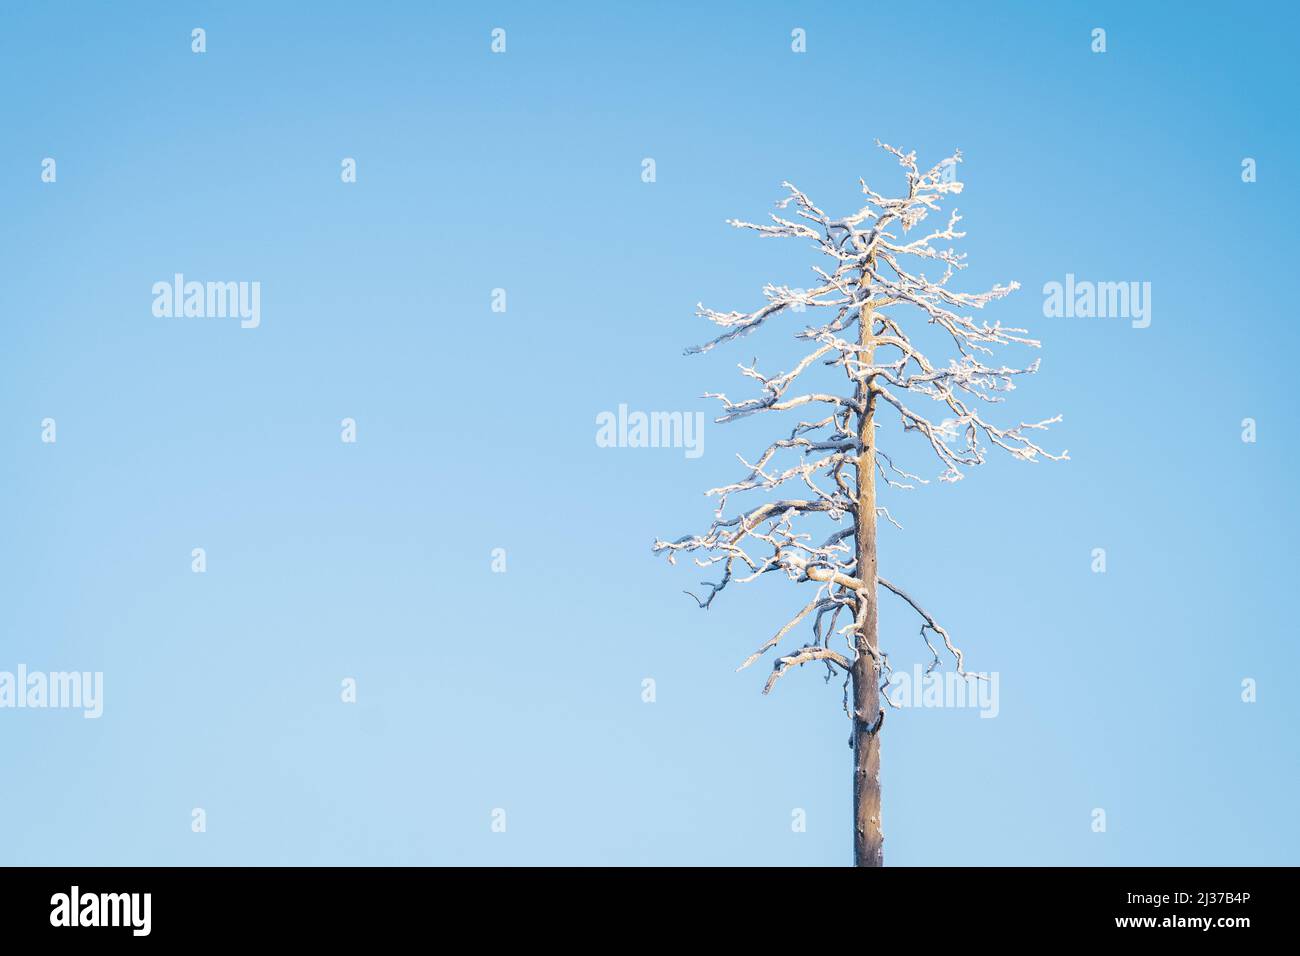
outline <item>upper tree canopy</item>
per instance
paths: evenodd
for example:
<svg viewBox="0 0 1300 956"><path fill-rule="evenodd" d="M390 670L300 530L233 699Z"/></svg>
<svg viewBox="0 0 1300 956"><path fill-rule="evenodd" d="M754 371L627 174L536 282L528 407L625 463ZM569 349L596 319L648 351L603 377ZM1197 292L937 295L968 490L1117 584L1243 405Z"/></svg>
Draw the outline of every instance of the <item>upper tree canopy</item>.
<svg viewBox="0 0 1300 956"><path fill-rule="evenodd" d="M964 467L982 464L989 448L997 447L1022 460L1067 458L1047 452L1028 436L1061 418L999 426L987 420L983 406L997 404L1015 387L1014 377L1037 371L1037 361L1022 369L992 363L995 346L1039 346L1024 330L973 319L969 314L1019 288L1014 282L977 293L955 292L948 283L966 264L949 243L966 235L955 228L961 218L953 209L945 225L910 241L904 238L964 187L955 177L960 152L921 173L914 154L880 143L906 170L907 194L889 199L861 183L867 204L851 216L831 217L792 184L777 209L795 208L794 220L772 213L770 225L729 220L730 224L765 236L807 239L830 261L813 269L820 283L808 291L768 284L764 289L765 305L753 312L720 312L700 306L697 312L725 331L687 353L704 352L749 334L780 314L827 315L823 324L807 324L795 334L811 350L787 372L761 373L754 362L739 369L760 388L757 396L735 402L719 392L706 395L722 402L721 423L757 413L798 410L799 419L786 436L770 443L753 462L740 458L748 473L738 481L706 492L718 499L714 519L705 533L653 544L672 563L679 552L701 552L695 563L706 568L721 564L721 576L700 604L705 608L733 580L743 584L773 570L818 586L813 600L740 666L748 666L810 615L814 640L777 661L767 689L791 666L815 660L849 670L870 582L857 578L857 550L850 543L862 521L893 520L884 506L859 517L860 468L871 468L888 487L905 488L926 480L897 466L890 453L873 446L882 418L895 420L938 457L941 481L959 481ZM905 599L922 616L921 634L939 663L931 635L939 635L963 672L961 656L942 627L901 589L880 577L879 583ZM927 326L951 344L946 365L923 354L916 341ZM775 492L771 500L729 511L732 495L758 491ZM820 387L810 382L821 369L842 369L841 387ZM848 654L838 651L835 636L842 638ZM837 629L842 611L851 620Z"/></svg>

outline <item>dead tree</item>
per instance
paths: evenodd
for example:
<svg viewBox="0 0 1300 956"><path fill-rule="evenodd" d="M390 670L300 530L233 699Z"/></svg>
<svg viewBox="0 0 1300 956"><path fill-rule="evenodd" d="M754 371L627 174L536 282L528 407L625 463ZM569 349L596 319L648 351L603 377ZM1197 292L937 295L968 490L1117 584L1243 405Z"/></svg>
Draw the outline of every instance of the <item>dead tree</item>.
<svg viewBox="0 0 1300 956"><path fill-rule="evenodd" d="M906 170L907 194L889 199L861 183L867 204L853 215L833 219L790 183L777 209L795 208L795 219L773 214L770 225L728 220L761 236L807 239L829 260L827 268L813 267L819 281L810 291L767 284L764 305L751 313L715 311L700 305L697 313L724 329L719 336L687 353L702 353L752 333L773 318L825 309L827 322L805 326L794 336L810 349L789 371L765 375L754 361L739 368L761 391L754 397L732 402L725 394L707 393L722 403L721 423L760 413L793 412L807 416L750 462L739 458L748 473L737 482L706 492L718 500L713 520L706 532L652 545L672 563L682 552L697 552L696 565L721 571L698 603L707 609L725 588L774 572L815 588L809 601L740 665L745 669L783 641L802 621L810 625L811 639L778 654L763 693L795 666L822 661L830 677L843 673L844 707L852 723L855 865L882 866L880 747L891 668L878 640L877 584L905 602L920 616L920 635L931 655L930 670L941 665L940 642L960 675L967 676L962 653L936 619L905 590L877 573L877 520L896 521L877 499L877 484L900 490L924 481L876 445L882 419L917 437L940 460L940 481L959 481L965 468L983 463L988 448L997 447L1024 461L1068 458L1047 452L1027 436L1061 418L1001 427L987 420L981 406L1000 403L1018 376L1037 371L1037 360L1024 369L992 364L993 346L1039 346L1024 330L976 321L968 314L1019 288L1015 282L980 293L954 292L948 282L966 263L948 244L964 236L955 209L944 227L909 241L903 238L963 187L955 175L960 152L922 173L913 154L880 143ZM932 361L917 345L922 333L956 348L945 366ZM772 499L729 511L733 495L769 491ZM830 375L829 387L813 381Z"/></svg>

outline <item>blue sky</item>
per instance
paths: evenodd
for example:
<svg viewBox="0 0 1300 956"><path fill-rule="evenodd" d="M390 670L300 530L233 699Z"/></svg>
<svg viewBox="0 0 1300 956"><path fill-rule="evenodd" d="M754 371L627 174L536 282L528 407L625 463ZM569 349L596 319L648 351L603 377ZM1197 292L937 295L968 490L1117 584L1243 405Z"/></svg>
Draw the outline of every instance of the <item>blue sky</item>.
<svg viewBox="0 0 1300 956"><path fill-rule="evenodd" d="M892 864L1281 864L1298 860L1293 540L1297 425L1288 374L1270 367L1299 344L1280 294L1294 240L1293 12L1285 5L939 4L924 8L850 4L384 6L151 3L123 12L81 3L8 10L0 37L0 250L9 266L0 290L0 487L1 669L103 671L105 714L0 709L2 864L844 864L850 861L850 753L838 689L807 668L762 697L762 673L733 668L808 598L783 581L729 590L705 613L680 592L700 576L651 557L650 541L703 528L710 510L702 490L727 482L771 434L765 422L706 427L704 452L597 447L595 415L616 408L710 412L704 391L744 394L737 361L780 367L797 354L788 323L702 357L681 350L711 336L694 307L754 309L764 282L809 283L812 252L729 229L726 217L763 218L789 178L830 211L856 210L859 177L888 192L903 180L875 139L917 150L926 165L961 147L967 290L1015 278L1024 288L988 314L1042 339L1042 370L1017 393L1017 410L1065 419L1050 437L1072 460L1031 466L996 459L955 486L933 485L888 502L906 530L882 532L881 571L923 598L963 646L973 669L1000 672L1000 714L908 709L891 715L882 747L886 860ZM260 280L262 326L153 317L151 286L179 272L198 280ZM1152 323L1043 317L1041 288L1065 277L1152 283ZM898 664L924 659L914 623L885 597L882 640ZM342 678L357 679L357 704L339 701ZM507 30L507 53L489 52L492 28ZM358 182L340 182L342 158L357 159ZM207 30L207 53L191 53L191 28ZM357 420L357 443L339 441L342 418ZM207 550L208 572L191 573L192 548ZM791 29L807 30L807 53L790 51ZM42 158L57 159L57 182L41 182ZM1242 183L1242 158L1257 160L1258 182ZM191 832L192 808L207 811L207 832ZM1093 28L1107 30L1106 53L1090 51ZM507 289L507 312L491 311L492 289ZM57 420L57 443L40 441L44 418ZM507 573L492 573L492 549L506 549ZM507 832L491 832L492 809L506 809ZM1258 441L1240 440L1244 417L1257 420Z"/></svg>

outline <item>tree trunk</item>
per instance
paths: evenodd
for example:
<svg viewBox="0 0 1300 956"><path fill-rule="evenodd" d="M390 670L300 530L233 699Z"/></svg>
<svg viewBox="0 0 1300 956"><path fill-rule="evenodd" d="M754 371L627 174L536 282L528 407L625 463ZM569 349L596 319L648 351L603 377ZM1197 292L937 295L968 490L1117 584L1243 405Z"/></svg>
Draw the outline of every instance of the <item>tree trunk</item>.
<svg viewBox="0 0 1300 956"><path fill-rule="evenodd" d="M865 410L859 419L859 437L862 445L857 462L858 509L855 519L856 575L865 585L863 625L857 636L855 661L852 669L853 715L852 741L854 760L854 866L883 866L883 835L881 822L880 753L880 734L883 718L880 702L878 653L876 511L873 413L874 396L866 382L859 382L857 395ZM874 317L870 308L864 305L859 322L860 361L867 364L872 363L874 350L873 333Z"/></svg>

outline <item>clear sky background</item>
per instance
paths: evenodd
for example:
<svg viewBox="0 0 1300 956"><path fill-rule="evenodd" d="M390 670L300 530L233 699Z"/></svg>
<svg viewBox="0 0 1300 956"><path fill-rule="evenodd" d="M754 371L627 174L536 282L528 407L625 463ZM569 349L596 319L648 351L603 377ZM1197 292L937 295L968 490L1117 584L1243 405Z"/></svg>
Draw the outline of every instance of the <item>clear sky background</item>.
<svg viewBox="0 0 1300 956"><path fill-rule="evenodd" d="M1028 465L997 459L961 481L886 499L906 530L881 533L881 571L924 599L980 669L1000 672L1000 714L910 709L890 715L882 747L888 864L1294 864L1300 859L1295 630L1297 421L1289 366L1300 336L1284 302L1295 264L1294 14L1288 5L1114 3L538 5L155 3L7 7L0 30L0 496L0 669L104 671L104 713L0 710L0 864L845 864L851 861L850 753L839 687L808 667L760 695L766 668L733 669L808 597L782 580L726 591L706 613L681 592L703 576L651 557L650 541L704 528L711 508L701 491L729 481L773 433L769 423L706 427L704 452L596 447L595 415L613 409L708 411L705 390L748 395L737 361L784 369L796 353L789 320L705 357L681 355L712 332L693 307L754 309L764 282L810 284L811 250L730 230L726 217L763 218L790 178L829 211L857 210L859 176L887 194L904 181L875 138L918 151L925 166L961 147L967 290L1015 278L1024 288L985 313L1042 338L1042 370L1017 392L1016 414L1066 417L1046 441L1072 461ZM151 285L178 272L195 279L261 281L262 326L153 317ZM1041 288L1065 277L1152 283L1152 323L1043 317ZM885 596L882 640L898 666L925 659L914 621ZM491 28L507 29L507 53L489 52ZM341 158L357 159L358 183L340 182ZM342 678L358 680L358 703L340 702ZM207 53L190 52L191 28L207 29ZM208 573L191 573L192 548L207 549ZM1241 182L1242 158L1258 160L1258 183ZM340 442L342 418L357 419L358 442ZM1092 28L1107 29L1107 53L1090 52ZM57 419L57 444L40 442L44 417ZM57 159L57 183L39 181L45 156ZM191 833L192 808L207 810L207 833ZM1257 419L1258 442L1241 441L1242 418ZM491 549L506 548L507 573L492 573ZM790 51L793 28L807 30L807 53ZM496 287L508 290L506 314L489 309ZM1241 702L1244 678L1257 680L1258 702ZM506 809L507 832L491 832L492 809Z"/></svg>

